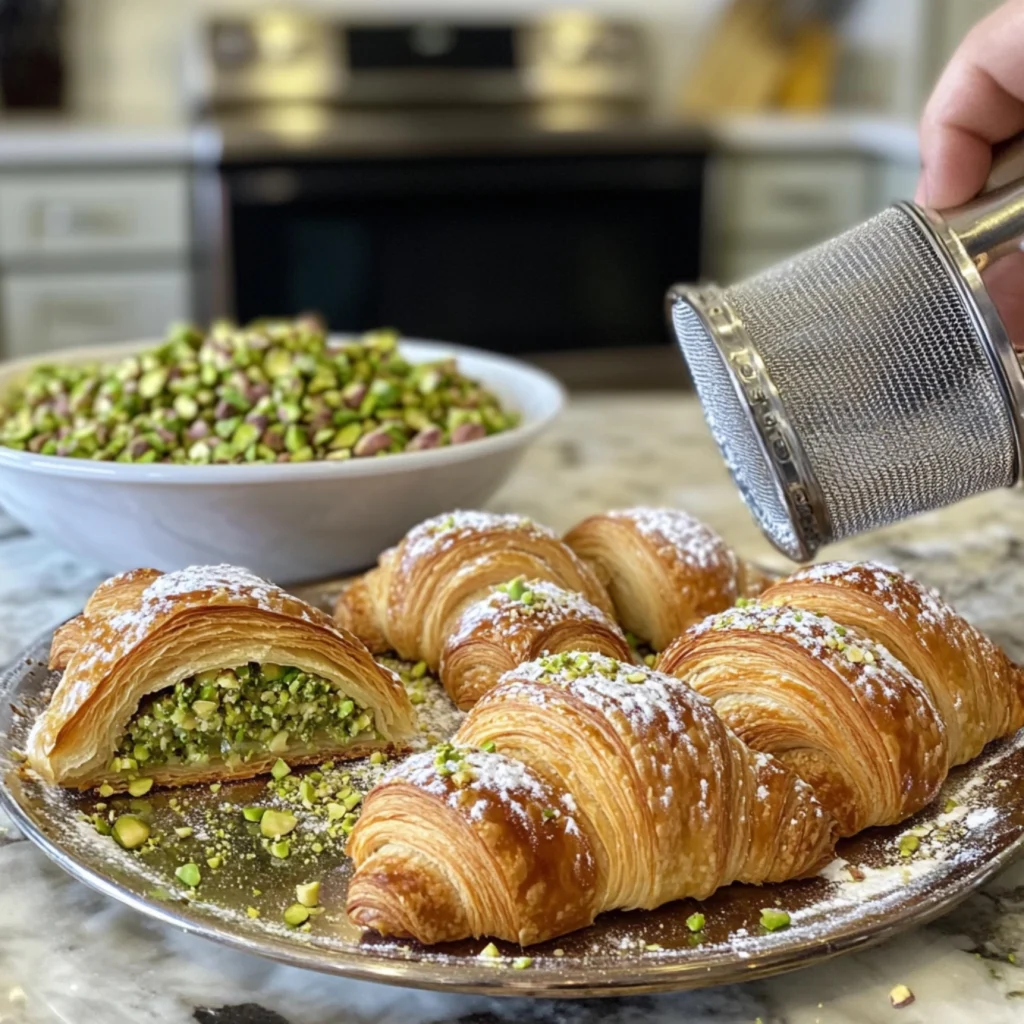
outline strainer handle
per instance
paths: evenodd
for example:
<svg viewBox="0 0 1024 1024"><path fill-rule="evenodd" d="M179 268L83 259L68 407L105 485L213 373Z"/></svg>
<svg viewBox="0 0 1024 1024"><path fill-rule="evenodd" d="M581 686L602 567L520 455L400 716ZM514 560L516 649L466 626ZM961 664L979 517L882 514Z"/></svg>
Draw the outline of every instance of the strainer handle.
<svg viewBox="0 0 1024 1024"><path fill-rule="evenodd" d="M997 148L989 178L979 196L963 206L941 212L940 216L956 236L978 271L983 272L992 264L1010 254L1020 251L1024 242L1024 133Z"/></svg>

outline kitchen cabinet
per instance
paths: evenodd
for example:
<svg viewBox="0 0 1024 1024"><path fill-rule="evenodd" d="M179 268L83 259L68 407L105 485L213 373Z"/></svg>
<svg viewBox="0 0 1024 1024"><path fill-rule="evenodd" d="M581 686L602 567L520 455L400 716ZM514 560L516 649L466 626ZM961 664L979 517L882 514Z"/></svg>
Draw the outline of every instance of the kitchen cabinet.
<svg viewBox="0 0 1024 1024"><path fill-rule="evenodd" d="M796 153L783 155L769 154L725 154L710 161L707 175L704 264L708 276L728 284L776 263L859 222L870 212L873 202L873 160L857 155L807 155Z"/></svg>
<svg viewBox="0 0 1024 1024"><path fill-rule="evenodd" d="M5 357L34 355L58 348L162 336L170 322L190 318L192 311L189 175L184 168L92 168L53 171L22 169L0 173L0 348Z"/></svg>
<svg viewBox="0 0 1024 1024"><path fill-rule="evenodd" d="M0 300L4 313L5 355L10 358L26 356L66 347L104 344L113 341L162 337L169 323L186 318L189 304L189 279L187 270L183 267L176 270L31 274L7 273L0 280Z"/></svg>

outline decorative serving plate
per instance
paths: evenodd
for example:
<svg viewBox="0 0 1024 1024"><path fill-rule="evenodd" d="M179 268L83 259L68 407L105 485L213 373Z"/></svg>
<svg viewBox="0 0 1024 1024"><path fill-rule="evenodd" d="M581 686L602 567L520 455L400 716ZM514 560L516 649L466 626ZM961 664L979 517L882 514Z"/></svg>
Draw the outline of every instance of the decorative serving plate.
<svg viewBox="0 0 1024 1024"><path fill-rule="evenodd" d="M31 723L57 678L45 666L50 637L31 646L0 681L0 802L22 832L71 875L149 916L226 945L297 966L379 982L494 995L590 996L686 989L747 980L786 971L870 945L943 914L1006 866L1024 846L1024 734L990 746L979 759L953 772L935 803L899 828L875 829L840 844L839 857L816 878L767 887L729 886L701 904L686 900L654 911L606 914L588 929L528 949L528 966L519 947L499 943L500 958L479 957L487 941L466 941L433 948L361 934L346 918L344 907L351 866L340 843L326 838L327 821L291 804L299 819L293 853L281 860L262 847L257 826L245 823L240 809L253 804L276 806L282 801L261 780L149 794L139 800L70 793L49 788L25 776L18 756ZM144 815L162 843L146 853L124 851L88 819L114 809ZM437 683L418 684L423 743L446 737L459 718ZM310 918L308 932L288 926L281 915L295 900L295 885L319 879L322 910ZM189 857L203 868L202 884L192 892L175 878L175 867ZM365 790L381 769L365 761L343 766L353 784ZM770 933L759 924L764 907L789 913L790 926ZM705 916L704 929L695 934L686 923L697 910ZM204 867L207 855L229 851L215 870ZM304 595L326 605L331 592L321 588ZM174 829L193 830L188 839L177 838ZM320 835L326 848L309 852Z"/></svg>

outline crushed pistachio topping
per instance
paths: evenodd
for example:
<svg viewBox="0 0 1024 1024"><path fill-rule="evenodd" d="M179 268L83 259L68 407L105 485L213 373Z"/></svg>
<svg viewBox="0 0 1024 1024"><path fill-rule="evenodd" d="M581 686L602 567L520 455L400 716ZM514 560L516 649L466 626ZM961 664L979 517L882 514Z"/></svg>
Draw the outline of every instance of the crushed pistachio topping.
<svg viewBox="0 0 1024 1024"><path fill-rule="evenodd" d="M771 932L784 929L790 926L791 920L789 913L785 911L771 908L763 908L760 917L760 923L762 927Z"/></svg>
<svg viewBox="0 0 1024 1024"><path fill-rule="evenodd" d="M911 990L905 985L901 984L894 987L890 992L890 1002L893 1007L899 1009L908 1006L914 1002L915 997Z"/></svg>
<svg viewBox="0 0 1024 1024"><path fill-rule="evenodd" d="M412 365L399 353L397 332L379 329L347 342L334 341L313 317L289 321L260 321L241 328L224 321L214 323L206 334L190 326L174 326L162 345L110 364L38 365L11 393L0 397L0 446L49 455L119 462L211 463L296 462L370 457L464 443L512 428L519 417L503 409L496 395L460 373L455 359Z"/></svg>
<svg viewBox="0 0 1024 1024"><path fill-rule="evenodd" d="M512 967L515 970L524 970L530 967L533 963L533 958L526 956L521 956L513 960Z"/></svg>
<svg viewBox="0 0 1024 1024"><path fill-rule="evenodd" d="M478 953L478 958L483 959L497 959L501 956L500 952L493 942L488 944Z"/></svg>
<svg viewBox="0 0 1024 1024"><path fill-rule="evenodd" d="M900 837L898 844L901 857L910 858L920 848L920 837L914 834L909 833Z"/></svg>
<svg viewBox="0 0 1024 1024"><path fill-rule="evenodd" d="M686 919L686 926L689 931L693 933L698 933L703 931L706 922L705 915L699 912L695 912Z"/></svg>
<svg viewBox="0 0 1024 1024"><path fill-rule="evenodd" d="M197 888L201 881L201 875L199 867L194 863L187 863L178 867L175 871L176 877L185 885L191 888Z"/></svg>
<svg viewBox="0 0 1024 1024"><path fill-rule="evenodd" d="M189 678L144 700L129 723L109 767L111 772L128 776L131 795L143 795L152 784L152 779L137 777L141 770L138 754L144 750L146 771L161 765L222 763L233 766L270 753L302 752L325 745L345 746L355 742L377 738L372 712L343 695L327 680L292 667L253 664L205 672ZM290 768L280 759L272 770L278 778ZM215 783L209 788L216 794L220 785Z"/></svg>

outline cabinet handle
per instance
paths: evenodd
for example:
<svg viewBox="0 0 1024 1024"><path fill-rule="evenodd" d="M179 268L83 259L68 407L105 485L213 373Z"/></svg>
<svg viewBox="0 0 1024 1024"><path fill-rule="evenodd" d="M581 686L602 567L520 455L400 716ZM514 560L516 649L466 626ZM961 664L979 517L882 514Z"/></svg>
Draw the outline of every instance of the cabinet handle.
<svg viewBox="0 0 1024 1024"><path fill-rule="evenodd" d="M97 238L125 237L130 236L135 226L134 209L122 203L96 204L77 204L61 201L46 201L38 204L35 220L35 234L42 239Z"/></svg>

